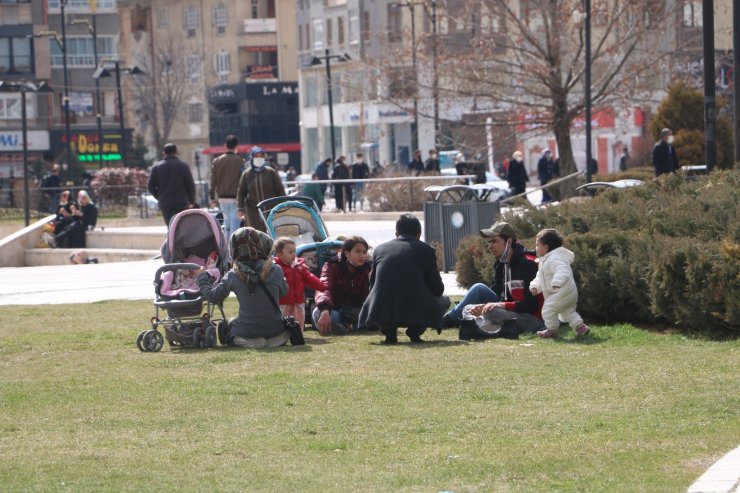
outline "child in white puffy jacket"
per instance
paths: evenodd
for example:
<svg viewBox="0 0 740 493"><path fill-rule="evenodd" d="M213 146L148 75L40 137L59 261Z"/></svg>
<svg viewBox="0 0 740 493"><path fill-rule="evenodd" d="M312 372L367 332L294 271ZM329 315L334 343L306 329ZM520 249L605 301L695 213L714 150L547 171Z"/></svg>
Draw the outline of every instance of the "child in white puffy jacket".
<svg viewBox="0 0 740 493"><path fill-rule="evenodd" d="M563 247L563 239L555 229L543 229L537 234L535 252L539 258L539 266L537 275L534 280L530 283L529 288L533 295L544 294L544 304L542 308L542 317L545 323L546 329L536 333L543 338L556 338L559 334L560 321L568 323L575 331L577 336L586 335L590 330L576 311L578 293L571 266L574 260L574 253Z"/></svg>

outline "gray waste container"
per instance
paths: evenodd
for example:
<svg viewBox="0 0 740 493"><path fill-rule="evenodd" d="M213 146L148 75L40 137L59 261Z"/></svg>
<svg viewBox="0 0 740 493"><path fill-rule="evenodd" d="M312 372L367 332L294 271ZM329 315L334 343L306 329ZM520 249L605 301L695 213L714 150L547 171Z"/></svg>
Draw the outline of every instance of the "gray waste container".
<svg viewBox="0 0 740 493"><path fill-rule="evenodd" d="M498 219L500 212L500 203L486 201L490 192L487 185L454 185L449 187L433 186L425 189L430 195L432 200L424 204L424 221L425 241L432 246L438 242L441 246L444 273L454 269L456 262L455 251L460 240L466 236L479 233L479 230L491 225Z"/></svg>

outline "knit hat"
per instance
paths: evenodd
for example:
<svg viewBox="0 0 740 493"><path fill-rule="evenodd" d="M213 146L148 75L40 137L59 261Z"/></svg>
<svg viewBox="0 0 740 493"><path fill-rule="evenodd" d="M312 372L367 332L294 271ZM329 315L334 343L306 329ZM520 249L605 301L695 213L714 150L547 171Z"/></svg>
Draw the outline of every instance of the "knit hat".
<svg viewBox="0 0 740 493"><path fill-rule="evenodd" d="M490 238L498 236L505 236L514 240L516 240L516 235L513 228L509 223L500 221L495 223L489 228L480 230L480 235L485 238Z"/></svg>

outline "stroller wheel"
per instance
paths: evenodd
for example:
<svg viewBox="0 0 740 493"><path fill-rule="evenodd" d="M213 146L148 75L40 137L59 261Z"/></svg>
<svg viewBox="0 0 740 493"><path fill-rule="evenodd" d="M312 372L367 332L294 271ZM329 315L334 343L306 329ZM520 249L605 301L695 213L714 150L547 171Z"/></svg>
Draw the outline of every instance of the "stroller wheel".
<svg viewBox="0 0 740 493"><path fill-rule="evenodd" d="M148 330L142 330L138 335L136 339L136 344L140 351L144 352L145 351L146 351L142 344L144 336L147 331Z"/></svg>
<svg viewBox="0 0 740 493"><path fill-rule="evenodd" d="M222 320L218 322L217 330L218 334L218 340L220 344L225 346L228 344L227 337L228 339L229 326L227 320Z"/></svg>
<svg viewBox="0 0 740 493"><path fill-rule="evenodd" d="M203 347L203 338L201 334L201 328L197 326L193 332L193 344L195 348L199 348Z"/></svg>
<svg viewBox="0 0 740 493"><path fill-rule="evenodd" d="M155 330L149 330L144 333L143 337L142 344L144 351L157 352L161 350L164 342L164 338L161 333Z"/></svg>
<svg viewBox="0 0 740 493"><path fill-rule="evenodd" d="M205 333L205 337L204 346L207 348L212 348L216 346L216 328L213 324L209 324L206 329Z"/></svg>

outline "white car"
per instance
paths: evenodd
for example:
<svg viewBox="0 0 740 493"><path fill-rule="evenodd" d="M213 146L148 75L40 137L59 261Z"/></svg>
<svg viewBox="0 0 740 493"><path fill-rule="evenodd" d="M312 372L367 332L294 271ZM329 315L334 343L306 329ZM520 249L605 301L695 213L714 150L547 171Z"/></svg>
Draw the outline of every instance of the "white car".
<svg viewBox="0 0 740 493"><path fill-rule="evenodd" d="M633 179L625 179L621 180L617 180L612 182L591 182L577 187L576 190L583 192L589 195L594 195L606 189L622 189L642 185L644 181Z"/></svg>

